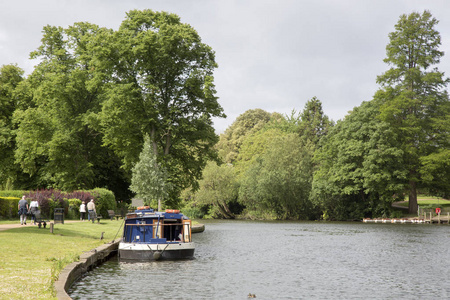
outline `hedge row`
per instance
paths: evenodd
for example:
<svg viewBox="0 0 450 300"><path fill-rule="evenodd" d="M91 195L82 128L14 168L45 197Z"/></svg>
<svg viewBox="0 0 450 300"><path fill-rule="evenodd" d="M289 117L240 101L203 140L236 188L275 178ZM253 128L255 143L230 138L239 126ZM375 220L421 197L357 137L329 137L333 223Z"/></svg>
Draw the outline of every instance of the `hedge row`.
<svg viewBox="0 0 450 300"><path fill-rule="evenodd" d="M20 199L23 195L27 195L30 191L22 190L1 190L0 193L0 197L5 198L12 197L16 197Z"/></svg>
<svg viewBox="0 0 450 300"><path fill-rule="evenodd" d="M18 201L22 198L20 197L0 197L0 218L10 219L18 217Z"/></svg>
<svg viewBox="0 0 450 300"><path fill-rule="evenodd" d="M18 217L17 212L18 201L24 194L29 203L33 200L37 200L43 215L49 218L53 218L54 208L64 208L65 215L70 218L79 218L79 207L82 201L86 203L92 199L96 205L96 212L104 217L108 216L107 210L116 210L117 206L114 194L109 190L101 188L96 188L96 189L85 191L75 191L68 193L57 190L16 191L0 191L0 218L4 218L9 219Z"/></svg>

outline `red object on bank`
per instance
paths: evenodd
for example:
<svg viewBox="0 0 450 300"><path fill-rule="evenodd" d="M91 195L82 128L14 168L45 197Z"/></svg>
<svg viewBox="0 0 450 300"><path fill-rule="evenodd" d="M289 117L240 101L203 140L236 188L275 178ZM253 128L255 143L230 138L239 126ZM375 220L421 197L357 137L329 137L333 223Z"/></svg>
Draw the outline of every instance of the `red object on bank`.
<svg viewBox="0 0 450 300"><path fill-rule="evenodd" d="M436 208L436 214L440 214L441 210L441 208Z"/></svg>

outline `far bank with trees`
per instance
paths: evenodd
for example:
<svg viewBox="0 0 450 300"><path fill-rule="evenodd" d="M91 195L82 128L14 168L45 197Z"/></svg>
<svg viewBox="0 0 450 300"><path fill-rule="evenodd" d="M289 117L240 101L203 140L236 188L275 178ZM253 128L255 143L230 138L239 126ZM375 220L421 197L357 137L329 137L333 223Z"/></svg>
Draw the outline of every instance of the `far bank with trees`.
<svg viewBox="0 0 450 300"><path fill-rule="evenodd" d="M221 135L217 147L224 165L209 164L205 170L199 191L186 193L186 197L200 210L207 205L211 216L220 218L247 217L251 218L360 220L365 217L390 217L395 214L392 210L392 202L409 199L409 214L417 214L417 191L435 196L450 198L450 105L447 89L448 79L436 67L442 56L440 35L435 28L438 21L427 11L401 16L393 32L389 34L390 41L386 48L386 62L389 70L377 77L380 87L371 101L364 102L335 124L323 114L321 103L316 97L308 101L302 112L288 116L267 113L261 110L250 110L243 114Z"/></svg>

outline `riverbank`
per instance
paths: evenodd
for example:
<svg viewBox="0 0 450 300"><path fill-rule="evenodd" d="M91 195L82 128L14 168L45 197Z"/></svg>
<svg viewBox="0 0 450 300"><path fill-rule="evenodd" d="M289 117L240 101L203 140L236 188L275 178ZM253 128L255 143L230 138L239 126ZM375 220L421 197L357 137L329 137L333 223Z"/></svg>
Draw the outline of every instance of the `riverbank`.
<svg viewBox="0 0 450 300"><path fill-rule="evenodd" d="M84 253L88 253L99 246L114 240L121 227L122 221L115 221L105 220L98 223L71 221L67 221L63 224L54 224L54 234L50 233L49 226L45 229L33 225L1 224L0 229L6 229L0 232L0 276L0 289L1 299L57 299L54 283L58 278L61 271L72 262L80 260Z"/></svg>
<svg viewBox="0 0 450 300"><path fill-rule="evenodd" d="M74 282L78 279L85 273L94 268L109 258L117 253L118 246L121 239L117 239L107 244L98 247L88 252L81 255L79 260L68 265L61 271L54 285L56 292L56 296L58 300L71 300L71 297L67 293L67 291Z"/></svg>
<svg viewBox="0 0 450 300"><path fill-rule="evenodd" d="M35 225L21 225L17 223L0 224L0 246L3 251L0 254L0 279L2 283L0 287L1 299L71 299L65 291L78 277L107 258L109 254L117 248L118 239L121 235L122 221L103 220L99 223L72 221L65 221L65 224L55 224L53 234L50 233L49 227L40 229ZM201 232L205 229L203 224L196 224L192 228L193 232Z"/></svg>
<svg viewBox="0 0 450 300"><path fill-rule="evenodd" d="M65 267L60 274L58 279L55 283L56 297L57 295L58 300L69 300L71 299L67 292L67 291L73 283L85 273L97 266L106 260L117 251L120 239L116 239L108 244L103 245L96 248L87 253L84 253L77 262L74 262ZM202 233L205 229L205 224L194 224L192 227L192 233Z"/></svg>

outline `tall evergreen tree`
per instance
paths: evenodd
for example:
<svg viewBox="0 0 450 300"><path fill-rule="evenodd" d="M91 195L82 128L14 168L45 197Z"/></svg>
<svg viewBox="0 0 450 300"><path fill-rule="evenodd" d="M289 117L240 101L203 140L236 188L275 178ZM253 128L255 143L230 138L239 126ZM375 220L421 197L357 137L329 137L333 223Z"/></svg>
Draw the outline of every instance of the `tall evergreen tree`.
<svg viewBox="0 0 450 300"><path fill-rule="evenodd" d="M321 101L318 98L314 97L306 103L303 111L300 116L301 123L299 124L300 134L304 139L309 140L314 144L317 145L322 137L326 135L329 129L333 124L329 119L323 112L322 105Z"/></svg>
<svg viewBox="0 0 450 300"><path fill-rule="evenodd" d="M143 200L146 205L151 205L153 206L158 205L158 210L161 210L161 206L163 201L168 198L169 193L173 186L168 181L168 174L164 167L159 165L151 143L150 138L146 135L142 151L139 157L139 161L135 165L132 170L132 178L130 188L134 193L135 191L137 197Z"/></svg>
<svg viewBox="0 0 450 300"><path fill-rule="evenodd" d="M391 128L395 131L398 138L398 146L403 152L404 167L409 172L406 184L409 194L409 213L417 213L417 189L423 185L423 181L421 177L421 158L449 147L449 128L442 127L442 123L450 112L449 98L445 88L449 81L445 79L443 73L432 67L439 62L444 53L438 49L441 44L440 34L435 28L438 22L429 11L425 11L421 14L415 12L408 15L402 15L395 27L395 31L389 34L390 41L386 48L387 57L383 60L392 67L377 78L377 83L381 84L381 89L376 93L375 99L381 103L380 114L380 119L390 124Z"/></svg>

